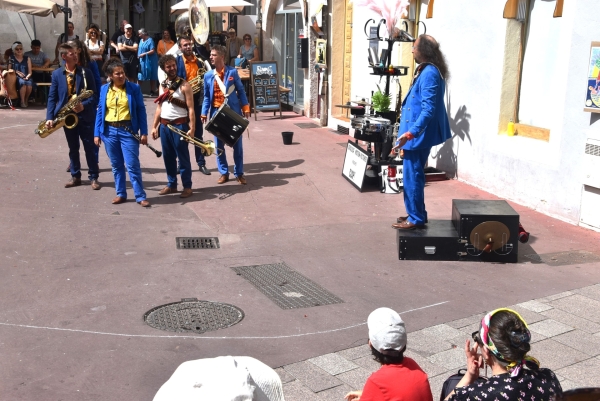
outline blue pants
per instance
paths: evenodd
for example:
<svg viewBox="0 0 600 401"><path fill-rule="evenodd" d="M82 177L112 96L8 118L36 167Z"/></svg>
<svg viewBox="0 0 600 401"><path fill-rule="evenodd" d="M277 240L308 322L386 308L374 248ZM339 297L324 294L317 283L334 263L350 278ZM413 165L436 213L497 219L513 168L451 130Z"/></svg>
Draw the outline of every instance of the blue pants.
<svg viewBox="0 0 600 401"><path fill-rule="evenodd" d="M161 140L164 164L166 169L168 181L168 186L174 189L177 189L177 159L179 159L180 172L182 183L184 188L192 188L192 174L188 143L179 136L171 131L166 125L160 124L159 128L159 132ZM189 129L188 124L173 125L186 133Z"/></svg>
<svg viewBox="0 0 600 401"><path fill-rule="evenodd" d="M409 150L404 150L403 172L404 192L404 196L405 208L408 215L408 222L418 225L422 225L426 223L427 219L427 212L425 208L424 192L425 182L425 176L424 169L430 153L430 147L425 149Z"/></svg>
<svg viewBox="0 0 600 401"><path fill-rule="evenodd" d="M87 122L80 119L76 127L72 129L64 128L65 135L69 148L70 170L72 177L81 178L81 167L79 149L80 151L80 139L83 144L86 160L88 167L88 178L91 180L98 179L99 175L98 156L99 149L94 143L94 129L93 124Z"/></svg>
<svg viewBox="0 0 600 401"><path fill-rule="evenodd" d="M196 120L195 130L194 134L196 139L203 140L203 127L201 119L200 120L202 105L202 99L198 100L199 101L194 100L195 107L194 108ZM196 161L199 167L206 165L205 157L202 152L200 148L196 146L194 146L195 155Z"/></svg>
<svg viewBox="0 0 600 401"><path fill-rule="evenodd" d="M234 176L239 177L244 174L243 167L243 152L242 137L240 137L233 147L234 171ZM224 148L226 144L215 135L215 147L222 150L221 155L217 157L217 167L220 174L225 175L229 175L228 164ZM211 115L213 115L219 109L213 108Z"/></svg>
<svg viewBox="0 0 600 401"><path fill-rule="evenodd" d="M126 184L126 167L129 174L130 180L133 188L136 201L140 202L147 199L143 186L141 170L139 159L139 142L128 132L121 128L107 126L108 130L101 138L105 145L106 151L111 163L112 170L115 181L115 188L117 196L127 199Z"/></svg>

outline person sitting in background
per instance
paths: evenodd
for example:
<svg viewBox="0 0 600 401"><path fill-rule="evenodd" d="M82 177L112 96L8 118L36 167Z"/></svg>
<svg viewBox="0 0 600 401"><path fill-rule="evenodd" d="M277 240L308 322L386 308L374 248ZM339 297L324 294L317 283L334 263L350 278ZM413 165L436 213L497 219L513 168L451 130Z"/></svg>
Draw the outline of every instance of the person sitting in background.
<svg viewBox="0 0 600 401"><path fill-rule="evenodd" d="M31 50L23 54L31 59L32 67L38 67L45 68L49 66L51 61L47 55L41 50L41 41L37 39L31 40Z"/></svg>
<svg viewBox="0 0 600 401"><path fill-rule="evenodd" d="M247 62L260 61L258 49L256 45L252 42L252 38L249 34L245 34L243 37L244 44L240 47L240 51L237 58L242 58L246 61L245 65L240 66L244 68L247 66Z"/></svg>
<svg viewBox="0 0 600 401"><path fill-rule="evenodd" d="M158 57L155 48L153 39L149 35L145 28L141 28L138 32L140 40L137 52L137 56L139 60L140 67L140 71L138 74L138 81L150 81L150 96L157 96L158 64Z"/></svg>
<svg viewBox="0 0 600 401"><path fill-rule="evenodd" d="M103 76L103 57L105 46L104 42L100 38L100 30L97 24L91 24L88 30L88 39L86 39L85 44L91 59L96 63L99 71L100 76Z"/></svg>
<svg viewBox="0 0 600 401"><path fill-rule="evenodd" d="M404 323L398 313L389 308L378 308L369 315L367 322L369 333L369 345L374 359L383 366L368 378L362 391L352 391L345 396L346 401L370 401L375 400L379 401L396 400L429 401L433 400L427 375L414 360L403 355L406 349L407 337Z"/></svg>
<svg viewBox="0 0 600 401"><path fill-rule="evenodd" d="M497 309L484 316L481 322L479 330L472 334L475 345L471 348L470 340L466 340L465 349L467 364L467 371L454 390L447 396L445 400L488 400L503 399L510 400L525 399L533 401L540 401L553 400L557 397L562 396L562 388L556 376L549 368L539 368L539 362L534 358L527 355L530 349L531 334L524 319L515 311L508 309ZM479 372L484 363L491 367L493 375L485 382L475 382L479 377ZM478 349L482 351L478 354Z"/></svg>
<svg viewBox="0 0 600 401"><path fill-rule="evenodd" d="M170 32L166 28L163 32L163 36L161 40L160 39L156 48L159 57L165 55L169 49L173 47L175 43L174 42L171 38Z"/></svg>
<svg viewBox="0 0 600 401"><path fill-rule="evenodd" d="M17 90L20 96L20 104L22 108L27 108L28 106L27 100L31 94L33 86L33 81L31 80L32 70L32 65L30 59L23 54L23 46L21 42L13 42L12 49L14 53L10 58L8 62L8 70L14 70L17 76Z"/></svg>

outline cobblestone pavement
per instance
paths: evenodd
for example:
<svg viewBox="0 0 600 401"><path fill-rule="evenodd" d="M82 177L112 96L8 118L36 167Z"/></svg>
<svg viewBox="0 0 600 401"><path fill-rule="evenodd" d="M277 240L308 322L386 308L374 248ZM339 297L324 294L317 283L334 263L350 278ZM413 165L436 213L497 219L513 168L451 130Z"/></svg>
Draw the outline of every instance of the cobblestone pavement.
<svg viewBox="0 0 600 401"><path fill-rule="evenodd" d="M506 307L516 310L527 322L532 333L532 349L530 353L540 361L542 366L552 369L557 375L564 390L582 387L595 387L600 383L600 284L576 289ZM329 400L341 400L348 391L362 389L366 379L380 367L371 357L368 344L358 346L276 368L282 380L286 401ZM434 399L439 397L442 385L446 378L465 366L464 343L479 326L483 313L410 332L409 331L406 356L415 360L428 375ZM410 328L410 319L406 323Z"/></svg>

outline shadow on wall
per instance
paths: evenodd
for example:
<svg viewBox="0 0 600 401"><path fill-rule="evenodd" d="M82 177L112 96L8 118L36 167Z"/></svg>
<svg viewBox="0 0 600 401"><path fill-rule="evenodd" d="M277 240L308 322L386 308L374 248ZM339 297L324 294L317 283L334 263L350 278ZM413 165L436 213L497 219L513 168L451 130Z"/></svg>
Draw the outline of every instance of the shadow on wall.
<svg viewBox="0 0 600 401"><path fill-rule="evenodd" d="M449 117L449 123L452 134L452 138L446 141L443 145L433 157L437 162L436 168L445 172L449 179L457 178L457 173L458 167L457 162L457 158L460 142L467 139L471 145L472 143L469 133L470 131L470 122L471 116L467 111L467 107L463 105L459 107L453 118L450 96L447 92L447 113ZM461 140L455 142L455 137Z"/></svg>

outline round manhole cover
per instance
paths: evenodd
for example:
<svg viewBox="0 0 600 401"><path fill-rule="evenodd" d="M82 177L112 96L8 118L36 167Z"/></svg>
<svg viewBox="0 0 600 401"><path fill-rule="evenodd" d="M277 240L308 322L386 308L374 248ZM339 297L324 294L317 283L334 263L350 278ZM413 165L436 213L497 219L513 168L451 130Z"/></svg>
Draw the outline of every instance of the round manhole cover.
<svg viewBox="0 0 600 401"><path fill-rule="evenodd" d="M145 322L150 326L157 329L174 332L193 332L201 334L208 331L212 331L229 327L238 323L244 318L244 314L242 310L232 305L222 303L205 301L199 301L194 298L192 299L185 299L180 302L171 303L153 308L144 315Z"/></svg>

